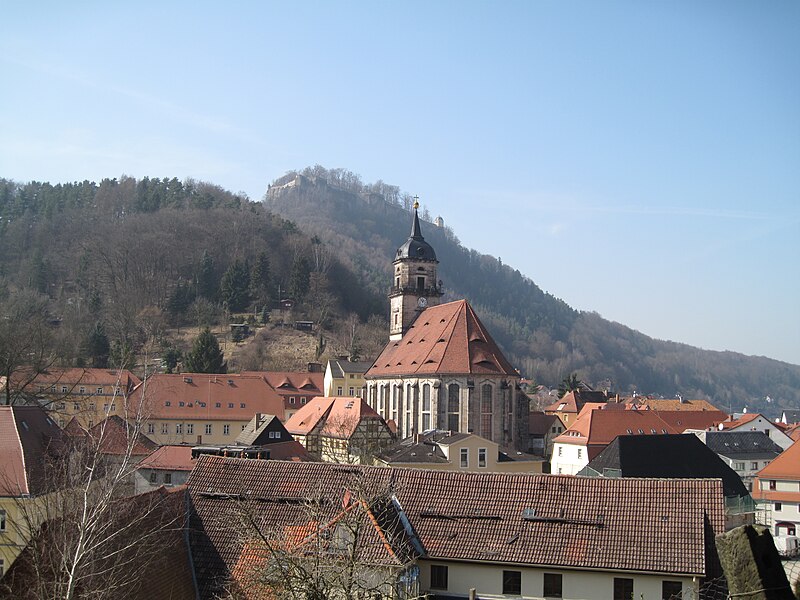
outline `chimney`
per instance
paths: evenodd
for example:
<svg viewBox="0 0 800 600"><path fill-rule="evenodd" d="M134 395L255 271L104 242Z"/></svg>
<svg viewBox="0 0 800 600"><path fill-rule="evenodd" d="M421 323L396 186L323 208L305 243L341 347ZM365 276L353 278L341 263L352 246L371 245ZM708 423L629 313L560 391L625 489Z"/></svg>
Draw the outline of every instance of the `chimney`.
<svg viewBox="0 0 800 600"><path fill-rule="evenodd" d="M263 414L261 413L255 413L255 429L257 429L262 424L263 420Z"/></svg>

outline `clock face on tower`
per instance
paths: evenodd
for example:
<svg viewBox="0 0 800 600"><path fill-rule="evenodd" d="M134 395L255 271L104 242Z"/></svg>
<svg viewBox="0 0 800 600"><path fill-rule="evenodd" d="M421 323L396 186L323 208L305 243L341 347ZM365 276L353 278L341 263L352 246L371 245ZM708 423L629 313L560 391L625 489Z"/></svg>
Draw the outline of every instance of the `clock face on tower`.
<svg viewBox="0 0 800 600"><path fill-rule="evenodd" d="M427 299L424 297L420 297L418 300L418 307L423 308L425 308L427 305Z"/></svg>

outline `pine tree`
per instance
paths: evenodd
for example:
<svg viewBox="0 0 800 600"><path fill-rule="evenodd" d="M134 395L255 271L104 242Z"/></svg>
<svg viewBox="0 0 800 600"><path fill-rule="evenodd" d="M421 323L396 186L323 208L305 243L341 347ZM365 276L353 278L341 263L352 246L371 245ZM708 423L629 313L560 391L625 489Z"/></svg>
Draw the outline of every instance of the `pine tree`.
<svg viewBox="0 0 800 600"><path fill-rule="evenodd" d="M266 252L260 252L252 269L250 278L251 292L256 301L263 304L268 304L270 300L271 274L269 257Z"/></svg>
<svg viewBox="0 0 800 600"><path fill-rule="evenodd" d="M111 350L110 342L102 324L99 321L90 332L87 337L85 344L86 353L90 359L91 366L94 368L108 368L109 357Z"/></svg>
<svg viewBox="0 0 800 600"><path fill-rule="evenodd" d="M227 369L223 354L219 346L217 339L207 326L201 332L193 343L191 350L186 357L184 368L185 372L202 373L226 373Z"/></svg>
<svg viewBox="0 0 800 600"><path fill-rule="evenodd" d="M293 262L290 275L289 288L289 292L294 299L299 302L303 300L307 294L310 288L311 269L308 260L304 257L298 257Z"/></svg>
<svg viewBox="0 0 800 600"><path fill-rule="evenodd" d="M227 303L228 309L232 312L239 312L246 309L250 299L250 276L248 264L236 260L230 266L223 276L220 286L220 295L222 302Z"/></svg>
<svg viewBox="0 0 800 600"><path fill-rule="evenodd" d="M213 267L213 258L204 250L200 260L197 276L197 295L213 301L218 286L216 285Z"/></svg>

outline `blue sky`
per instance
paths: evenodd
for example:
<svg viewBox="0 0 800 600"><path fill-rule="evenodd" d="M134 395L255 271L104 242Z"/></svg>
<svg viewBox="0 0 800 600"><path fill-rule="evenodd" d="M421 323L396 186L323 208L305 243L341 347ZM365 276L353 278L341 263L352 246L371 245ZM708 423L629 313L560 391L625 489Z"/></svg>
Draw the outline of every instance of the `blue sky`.
<svg viewBox="0 0 800 600"><path fill-rule="evenodd" d="M0 10L0 176L19 180L68 181L130 175L204 179L259 200L270 181L287 171L315 164L351 169L367 181L382 179L418 196L432 214L442 216L466 246L498 256L577 309L594 311L657 338L800 363L800 38L800 2L617 2L288 2L284 3L140 2L11 2Z"/></svg>

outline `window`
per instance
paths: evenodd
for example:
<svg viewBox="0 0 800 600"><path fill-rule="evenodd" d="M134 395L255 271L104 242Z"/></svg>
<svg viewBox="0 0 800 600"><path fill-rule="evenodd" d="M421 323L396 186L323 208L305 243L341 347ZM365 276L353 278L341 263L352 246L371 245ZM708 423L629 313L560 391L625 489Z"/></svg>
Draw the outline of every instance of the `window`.
<svg viewBox="0 0 800 600"><path fill-rule="evenodd" d="M493 392L491 384L484 384L481 388L480 419L480 434L487 439L493 439L492 432L492 398Z"/></svg>
<svg viewBox="0 0 800 600"><path fill-rule="evenodd" d="M543 578L543 596L547 598L562 598L562 574L544 573Z"/></svg>
<svg viewBox="0 0 800 600"><path fill-rule="evenodd" d="M633 600L633 579L627 578L614 578L613 585L613 600Z"/></svg>
<svg viewBox="0 0 800 600"><path fill-rule="evenodd" d="M183 401L179 401L179 407L183 407L185 406L185 402Z"/></svg>
<svg viewBox="0 0 800 600"><path fill-rule="evenodd" d="M485 448L480 448L479 450L479 454L478 458L479 462L478 464L479 468L485 468L487 465L487 449Z"/></svg>
<svg viewBox="0 0 800 600"><path fill-rule="evenodd" d="M758 463L757 461L753 461L752 463L751 461L751 470L757 470L758 468Z"/></svg>
<svg viewBox="0 0 800 600"><path fill-rule="evenodd" d="M168 434L168 424L166 423L162 423L161 432L161 433L165 435Z"/></svg>
<svg viewBox="0 0 800 600"><path fill-rule="evenodd" d="M782 503L780 502L775 502L774 505L774 509L776 512L781 511L782 511Z"/></svg>
<svg viewBox="0 0 800 600"><path fill-rule="evenodd" d="M427 431L431 429L431 385L426 383L422 387L422 431Z"/></svg>
<svg viewBox="0 0 800 600"><path fill-rule="evenodd" d="M229 409L233 409L234 407L234 403L228 403L228 407Z"/></svg>
<svg viewBox="0 0 800 600"><path fill-rule="evenodd" d="M172 474L170 473L165 473L164 476L164 483L167 484L171 484L172 482Z"/></svg>
<svg viewBox="0 0 800 600"><path fill-rule="evenodd" d="M559 446L557 451L557 455L560 456L562 456L562 448L563 447Z"/></svg>
<svg viewBox="0 0 800 600"><path fill-rule="evenodd" d="M734 470L738 471L742 471L745 470L745 463L743 462L736 462L734 468Z"/></svg>
<svg viewBox="0 0 800 600"><path fill-rule="evenodd" d="M103 389L102 387L98 387L97 390L97 394L103 394Z"/></svg>
<svg viewBox="0 0 800 600"><path fill-rule="evenodd" d="M281 432L279 431L270 431L269 434L269 438L274 439L280 439L281 436Z"/></svg>
<svg viewBox="0 0 800 600"><path fill-rule="evenodd" d="M183 424L181 423L177 424L176 425L176 434L178 435L182 435L183 431Z"/></svg>
<svg viewBox="0 0 800 600"><path fill-rule="evenodd" d="M355 388L351 386L350 388L349 386L349 396L354 397L355 395Z"/></svg>
<svg viewBox="0 0 800 600"><path fill-rule="evenodd" d="M56 391L56 387L54 384L50 389L51 393L55 393Z"/></svg>
<svg viewBox="0 0 800 600"><path fill-rule="evenodd" d="M227 436L230 435L230 426L229 424L225 424L224 426L223 424L223 435Z"/></svg>
<svg viewBox="0 0 800 600"><path fill-rule="evenodd" d="M342 386L337 386L337 396L342 396L343 394L343 390Z"/></svg>
<svg viewBox="0 0 800 600"><path fill-rule="evenodd" d="M57 405L56 404L58 410L64 410L65 408L65 402L58 402Z"/></svg>
<svg viewBox="0 0 800 600"><path fill-rule="evenodd" d="M7 514L6 510L2 509L0 509L0 531L6 531L7 527Z"/></svg>
<svg viewBox="0 0 800 600"><path fill-rule="evenodd" d="M448 587L448 567L444 565L431 565L431 569L430 573L431 577L431 581L430 585L432 589L446 590Z"/></svg>
<svg viewBox="0 0 800 600"><path fill-rule="evenodd" d="M154 434L155 432L155 427L153 423L148 423L147 429L147 433L150 434Z"/></svg>
<svg viewBox="0 0 800 600"><path fill-rule="evenodd" d="M91 410L95 410L96 406L94 402L90 402L92 403L89 403L89 409Z"/></svg>
<svg viewBox="0 0 800 600"><path fill-rule="evenodd" d="M295 397L289 397L289 400L290 404L295 404Z"/></svg>
<svg viewBox="0 0 800 600"><path fill-rule="evenodd" d="M104 403L103 406L103 411L107 413L109 410L109 405L108 403Z"/></svg>
<svg viewBox="0 0 800 600"><path fill-rule="evenodd" d="M68 393L68 386L64 385L62 385L61 388L61 393ZM55 386L53 386L52 391L55 392Z"/></svg>
<svg viewBox="0 0 800 600"><path fill-rule="evenodd" d="M221 408L221 404L220 402L216 402L215 404L215 408Z"/></svg>
<svg viewBox="0 0 800 600"><path fill-rule="evenodd" d="M207 435L211 435L212 431L212 425L210 424L206 424L205 427L205 434Z"/></svg>
<svg viewBox="0 0 800 600"><path fill-rule="evenodd" d="M1 579L4 574L4 559L0 559L0 577Z"/></svg>
<svg viewBox="0 0 800 600"><path fill-rule="evenodd" d="M246 403L240 403L240 408L245 409L246 407Z"/></svg>
<svg viewBox="0 0 800 600"><path fill-rule="evenodd" d="M459 431L460 388L458 384L450 384L448 387L448 429L454 433Z"/></svg>
<svg viewBox="0 0 800 600"><path fill-rule="evenodd" d="M460 468L468 468L469 464L469 448L462 448L460 451Z"/></svg>
<svg viewBox="0 0 800 600"><path fill-rule="evenodd" d="M772 491L776 490L776 482L775 480L771 480L767 483L769 483L769 490L773 490Z"/></svg>
<svg viewBox="0 0 800 600"><path fill-rule="evenodd" d="M302 399L301 397L301 404L306 404L307 398L303 397Z"/></svg>
<svg viewBox="0 0 800 600"><path fill-rule="evenodd" d="M113 413L114 412L116 411L116 407L114 403L112 403L110 407L110 409Z"/></svg>
<svg viewBox="0 0 800 600"><path fill-rule="evenodd" d="M577 458L580 459L582 458L582 449L579 448L577 451Z"/></svg>
<svg viewBox="0 0 800 600"><path fill-rule="evenodd" d="M165 401L165 406L167 407L171 406L171 401Z"/></svg>
<svg viewBox="0 0 800 600"><path fill-rule="evenodd" d="M150 483L156 483L157 481L157 474L155 471L151 471L150 474L149 479Z"/></svg>
<svg viewBox="0 0 800 600"><path fill-rule="evenodd" d="M187 434L192 435L193 433L193 424L189 423L190 424L186 424L186 430Z"/></svg>
<svg viewBox="0 0 800 600"><path fill-rule="evenodd" d="M79 391L81 394L85 394L86 390L84 386L81 386L79 390Z"/></svg>
<svg viewBox="0 0 800 600"><path fill-rule="evenodd" d="M80 404L77 402L73 402L73 410L75 411L79 411L80 409Z"/></svg>
<svg viewBox="0 0 800 600"><path fill-rule="evenodd" d="M682 597L682 585L680 581L674 581L664 580L662 583L662 600L680 600Z"/></svg>
<svg viewBox="0 0 800 600"><path fill-rule="evenodd" d="M503 570L502 587L502 594L518 595L521 594L521 571L509 571Z"/></svg>

